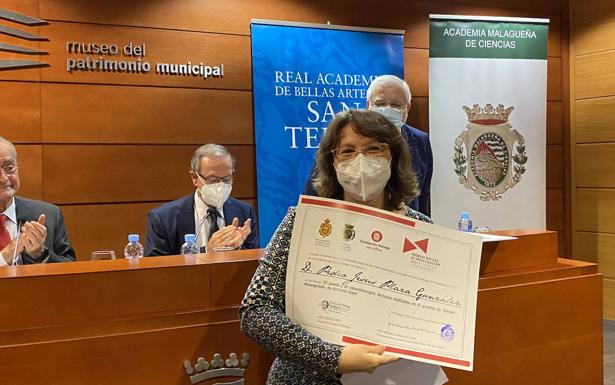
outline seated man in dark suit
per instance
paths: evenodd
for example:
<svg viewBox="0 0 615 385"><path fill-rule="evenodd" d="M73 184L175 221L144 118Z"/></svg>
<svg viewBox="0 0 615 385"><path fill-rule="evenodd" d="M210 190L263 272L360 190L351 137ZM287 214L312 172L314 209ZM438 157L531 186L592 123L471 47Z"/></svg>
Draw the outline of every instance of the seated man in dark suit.
<svg viewBox="0 0 615 385"><path fill-rule="evenodd" d="M25 264L74 261L75 255L67 236L62 215L58 207L45 202L16 197L20 184L16 149L10 141L0 137L0 265Z"/></svg>
<svg viewBox="0 0 615 385"><path fill-rule="evenodd" d="M409 87L405 81L393 75L383 75L374 79L368 88L366 104L367 109L377 111L386 117L401 130L402 136L406 140L411 156L411 163L419 184L420 195L409 202L406 202L409 207L426 215L430 215L430 190L433 168L433 160L431 147L428 135L417 128L405 124L411 105L411 95ZM303 194L316 196L317 194L311 183L317 175L317 169L313 166L310 176L304 186Z"/></svg>
<svg viewBox="0 0 615 385"><path fill-rule="evenodd" d="M179 255L185 234L195 234L198 246L206 252L215 248L252 249L259 247L256 217L252 206L229 196L232 188L235 160L223 146L212 144L207 144L198 148L192 156L190 175L192 182L196 189L195 193L165 204L148 212L146 249L145 256Z"/></svg>

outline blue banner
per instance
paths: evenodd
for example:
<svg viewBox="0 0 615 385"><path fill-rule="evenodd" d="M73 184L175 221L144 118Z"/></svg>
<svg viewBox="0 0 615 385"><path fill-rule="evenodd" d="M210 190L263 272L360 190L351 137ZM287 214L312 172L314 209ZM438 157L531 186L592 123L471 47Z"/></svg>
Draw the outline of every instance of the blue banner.
<svg viewBox="0 0 615 385"><path fill-rule="evenodd" d="M366 91L372 79L382 74L393 74L403 79L403 34L332 28L326 25L319 26L275 25L253 22L251 27L253 86L259 229L262 246L267 243L289 207L296 204L312 166L316 150L329 122L336 113L344 109L365 107Z"/></svg>

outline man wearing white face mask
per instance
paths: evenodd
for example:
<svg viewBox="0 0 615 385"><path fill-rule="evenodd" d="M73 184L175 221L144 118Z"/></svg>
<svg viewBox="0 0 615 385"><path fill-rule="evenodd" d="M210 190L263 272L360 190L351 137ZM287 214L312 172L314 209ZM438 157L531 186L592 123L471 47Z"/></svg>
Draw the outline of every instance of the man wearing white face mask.
<svg viewBox="0 0 615 385"><path fill-rule="evenodd" d="M146 256L172 255L179 254L186 234L196 234L198 246L204 251L211 251L218 248L233 249L251 249L259 247L257 225L253 207L249 204L230 197L232 186L235 162L231 155L222 145L207 144L198 148L193 155L189 174L196 189L195 193L163 205L148 212Z"/></svg>
<svg viewBox="0 0 615 385"><path fill-rule="evenodd" d="M415 128L405 124L411 105L411 95L409 87L405 81L393 75L383 75L374 79L367 91L366 107L383 115L399 129L408 146L411 156L411 164L416 175L419 187L420 195L405 203L411 208L427 215L430 215L430 188L433 169L433 160L430 142L427 134ZM313 182L317 176L317 170L313 168L310 177L304 187L303 194L310 195L317 195Z"/></svg>

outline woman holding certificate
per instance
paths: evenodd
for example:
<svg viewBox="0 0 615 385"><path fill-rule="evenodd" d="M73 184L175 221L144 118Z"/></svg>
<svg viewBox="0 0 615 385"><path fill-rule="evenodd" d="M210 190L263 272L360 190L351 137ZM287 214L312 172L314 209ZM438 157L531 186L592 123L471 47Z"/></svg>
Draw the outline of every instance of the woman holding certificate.
<svg viewBox="0 0 615 385"><path fill-rule="evenodd" d="M277 356L269 372L267 384L272 385L310 384L319 385L340 384L340 374L355 372L373 372L378 366L397 360L395 356L385 354L383 346L352 345L344 346L328 343L296 324L285 315L285 291L286 273L290 242L295 218L295 209L291 207L270 241L244 298L240 312L242 331L264 348ZM431 221L426 217L403 204L418 195L416 178L411 168L408 148L398 129L381 114L371 111L348 110L336 115L321 142L317 153L318 177L314 182L314 186L321 197L343 200L390 211L423 221Z"/></svg>

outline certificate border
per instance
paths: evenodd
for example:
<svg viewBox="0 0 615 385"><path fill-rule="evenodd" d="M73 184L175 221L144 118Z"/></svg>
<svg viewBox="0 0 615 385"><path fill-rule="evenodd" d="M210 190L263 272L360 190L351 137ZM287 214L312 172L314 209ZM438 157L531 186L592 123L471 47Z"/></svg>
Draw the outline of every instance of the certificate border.
<svg viewBox="0 0 615 385"><path fill-rule="evenodd" d="M302 196L300 200L300 203L319 206L338 208L365 214L407 225L411 227L415 227L415 222L407 217L403 217L386 212L361 206L361 207L348 204L339 201L318 199L318 200Z"/></svg>
<svg viewBox="0 0 615 385"><path fill-rule="evenodd" d="M442 362L458 365L466 367L470 367L470 362L463 360L424 353L417 352L393 347L385 346L385 351L411 356ZM343 336L342 341L347 343L354 344L363 344L373 346L378 345L368 341L361 340L353 337Z"/></svg>

